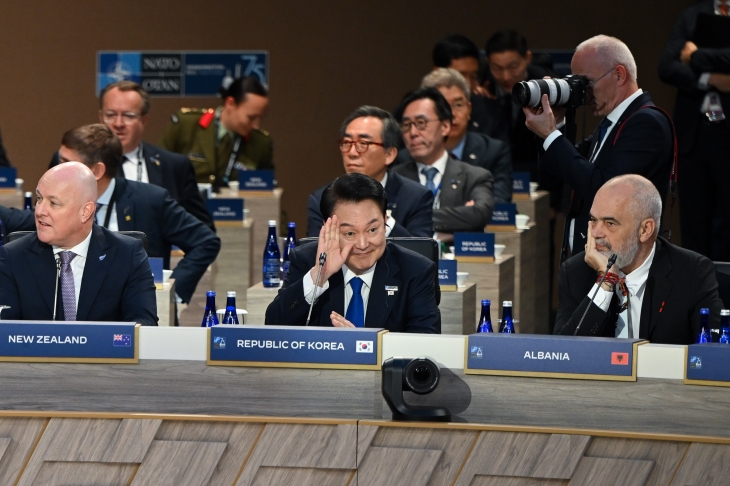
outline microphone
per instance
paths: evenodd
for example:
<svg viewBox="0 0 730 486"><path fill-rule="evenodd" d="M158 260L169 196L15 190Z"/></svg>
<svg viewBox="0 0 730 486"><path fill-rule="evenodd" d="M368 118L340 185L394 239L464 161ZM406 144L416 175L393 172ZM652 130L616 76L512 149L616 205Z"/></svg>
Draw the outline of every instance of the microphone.
<svg viewBox="0 0 730 486"><path fill-rule="evenodd" d="M319 283L322 269L326 260L326 252L322 252L319 257L319 266L316 279L315 284L313 291L311 302L305 326L308 326L310 321L311 317L312 310L316 300L314 296L317 292L317 288L319 287Z"/></svg>
<svg viewBox="0 0 730 486"><path fill-rule="evenodd" d="M581 326L589 308L596 296L598 291L605 280L610 269L615 263L617 259L617 254L613 254L609 257L607 266L605 272L591 298L591 301L587 306L580 320L578 325L575 330L574 336L576 336Z"/></svg>
<svg viewBox="0 0 730 486"><path fill-rule="evenodd" d="M56 274L55 292L54 295L54 301L53 316L52 320L54 321L56 320L57 308L58 286L60 277L61 263L60 259L55 259L57 271Z"/></svg>

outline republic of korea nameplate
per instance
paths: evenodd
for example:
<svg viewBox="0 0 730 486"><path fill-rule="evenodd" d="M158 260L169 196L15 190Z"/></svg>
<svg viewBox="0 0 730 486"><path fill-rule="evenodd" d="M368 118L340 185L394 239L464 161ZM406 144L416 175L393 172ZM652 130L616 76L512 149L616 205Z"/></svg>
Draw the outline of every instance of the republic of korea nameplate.
<svg viewBox="0 0 730 486"><path fill-rule="evenodd" d="M465 366L465 374L474 374L601 380L622 381L636 381L637 363L637 347L647 341L635 339L623 339L595 337L481 333L470 335L466 341Z"/></svg>
<svg viewBox="0 0 730 486"><path fill-rule="evenodd" d="M139 359L139 324L128 322L81 322L37 321L0 321L0 361L33 362L119 363L137 364Z"/></svg>
<svg viewBox="0 0 730 486"><path fill-rule="evenodd" d="M380 370L382 361L382 335L388 331L382 329L366 328L353 329L316 327L219 325L209 328L207 365L271 367L314 368Z"/></svg>

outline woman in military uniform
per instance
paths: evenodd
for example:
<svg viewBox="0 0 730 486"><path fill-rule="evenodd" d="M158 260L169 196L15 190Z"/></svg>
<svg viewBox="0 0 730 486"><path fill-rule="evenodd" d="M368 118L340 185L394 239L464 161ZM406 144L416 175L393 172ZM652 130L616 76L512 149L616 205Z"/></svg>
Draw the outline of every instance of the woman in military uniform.
<svg viewBox="0 0 730 486"><path fill-rule="evenodd" d="M161 146L168 150L187 155L194 166L198 183L211 183L215 189L227 185L229 180L238 180L238 170L254 170L273 169L272 154L272 140L268 133L260 129L260 122L268 106L268 92L258 79L253 77L236 78L227 88L221 88L222 105L214 109L196 109L184 108L174 115L162 139Z"/></svg>

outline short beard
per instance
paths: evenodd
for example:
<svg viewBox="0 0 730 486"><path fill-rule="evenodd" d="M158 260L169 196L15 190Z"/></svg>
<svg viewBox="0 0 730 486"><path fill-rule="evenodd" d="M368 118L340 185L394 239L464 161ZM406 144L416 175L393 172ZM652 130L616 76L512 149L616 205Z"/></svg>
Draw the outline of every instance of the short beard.
<svg viewBox="0 0 730 486"><path fill-rule="evenodd" d="M601 239L595 241L602 246L606 247L606 250L599 252L608 258L615 253L617 257L615 265L620 269L628 267L634 260L640 248L640 241L638 237L628 242L625 248L619 248L613 249L608 241Z"/></svg>

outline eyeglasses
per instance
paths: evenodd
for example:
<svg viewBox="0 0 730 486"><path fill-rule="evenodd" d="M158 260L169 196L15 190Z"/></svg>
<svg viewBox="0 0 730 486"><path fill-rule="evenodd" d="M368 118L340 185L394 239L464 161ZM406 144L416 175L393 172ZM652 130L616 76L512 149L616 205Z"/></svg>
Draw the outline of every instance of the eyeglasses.
<svg viewBox="0 0 730 486"><path fill-rule="evenodd" d="M615 69L615 67L611 69L598 78L592 81L589 81L588 85L585 87L589 88L593 88L598 81L610 73Z"/></svg>
<svg viewBox="0 0 730 486"><path fill-rule="evenodd" d="M413 121L407 120L402 122L400 126L403 132L408 133L413 125L418 131L422 131L426 128L428 123L433 122L439 120L431 120L423 118L418 118Z"/></svg>
<svg viewBox="0 0 730 486"><path fill-rule="evenodd" d="M108 124L116 121L118 117L122 116L121 117L123 124L130 125L134 123L141 118L142 115L132 112L127 112L119 113L111 111L106 111L102 113L102 118L103 122Z"/></svg>
<svg viewBox="0 0 730 486"><path fill-rule="evenodd" d="M339 140L339 148L342 153L348 153L354 144L356 152L361 154L367 152L370 145L376 145L382 147L384 147L383 143L379 143L370 141L362 140L357 140L355 141L342 139L344 140Z"/></svg>

